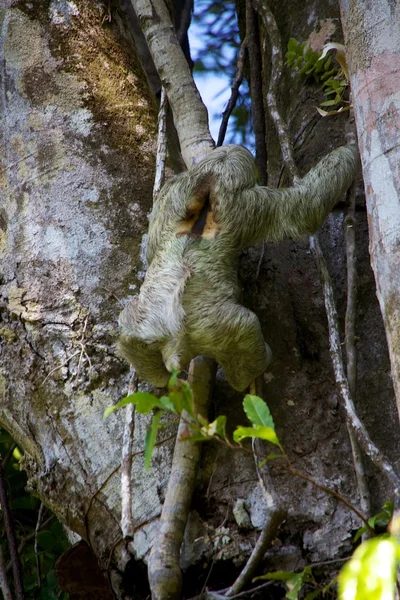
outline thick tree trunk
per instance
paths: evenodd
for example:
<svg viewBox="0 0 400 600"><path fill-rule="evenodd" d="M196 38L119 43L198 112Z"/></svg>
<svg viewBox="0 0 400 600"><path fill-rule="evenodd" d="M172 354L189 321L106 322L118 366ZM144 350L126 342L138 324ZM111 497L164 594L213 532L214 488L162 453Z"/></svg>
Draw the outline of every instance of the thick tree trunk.
<svg viewBox="0 0 400 600"><path fill-rule="evenodd" d="M29 487L68 526L88 541L105 566L120 535L119 465L122 428L120 415L103 422L103 410L127 393L129 368L115 353L116 321L122 302L141 278L140 244L151 202L155 145L155 110L129 36L116 15L111 25L103 25L100 5L83 0L75 3L28 3L2 2L0 12L1 33L1 149L0 254L1 258L0 305L0 420L25 451L24 465L29 474ZM160 505L155 489L141 490L155 500L142 509L144 520L155 518ZM142 446L144 432L138 431L138 446Z"/></svg>
<svg viewBox="0 0 400 600"><path fill-rule="evenodd" d="M396 394L398 410L400 415L400 189L400 147L399 143L400 131L400 4L391 0L356 0L352 2L341 0L341 7L352 93L362 161L368 214L371 260L377 285L377 293L385 326L391 362L393 382Z"/></svg>

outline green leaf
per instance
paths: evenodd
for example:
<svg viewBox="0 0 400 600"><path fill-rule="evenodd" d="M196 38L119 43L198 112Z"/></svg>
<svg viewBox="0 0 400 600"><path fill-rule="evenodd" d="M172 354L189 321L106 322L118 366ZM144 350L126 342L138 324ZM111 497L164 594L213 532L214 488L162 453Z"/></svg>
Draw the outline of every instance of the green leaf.
<svg viewBox="0 0 400 600"><path fill-rule="evenodd" d="M288 64L290 64L296 59L297 55L295 52L289 51L286 54L286 59Z"/></svg>
<svg viewBox="0 0 400 600"><path fill-rule="evenodd" d="M190 416L194 417L194 405L193 392L188 382L177 378L174 373L168 385L169 391L169 398L175 409L180 415L184 409Z"/></svg>
<svg viewBox="0 0 400 600"><path fill-rule="evenodd" d="M297 576L297 574L293 572L289 571L285 571L281 570L282 571L270 572L265 574L257 577L252 580L254 582L261 580L269 580L284 581L288 581L292 579Z"/></svg>
<svg viewBox="0 0 400 600"><path fill-rule="evenodd" d="M275 432L271 427L262 426L254 427L244 427L240 426L236 428L233 434L234 441L239 442L246 438L258 438L263 439L279 447L281 446Z"/></svg>
<svg viewBox="0 0 400 600"><path fill-rule="evenodd" d="M172 412L176 412L175 408L169 397L165 396L163 396L160 398L160 402L162 406L164 409Z"/></svg>
<svg viewBox="0 0 400 600"><path fill-rule="evenodd" d="M394 502L389 500L384 503L382 507L383 511L387 512L390 517L391 518L392 518L394 509Z"/></svg>
<svg viewBox="0 0 400 600"><path fill-rule="evenodd" d="M159 398L147 392L137 392L126 397L114 405L107 408L104 413L104 419L108 417L112 413L117 410L129 404L135 404L137 412L141 414L146 414L150 412L154 408L165 408Z"/></svg>
<svg viewBox="0 0 400 600"><path fill-rule="evenodd" d="M299 45L296 39L292 37L291 37L288 42L288 50L290 51L294 51L292 52L297 53L299 48Z"/></svg>
<svg viewBox="0 0 400 600"><path fill-rule="evenodd" d="M265 401L258 397L253 395L247 394L243 401L243 407L246 414L249 420L253 426L265 426L275 430L274 422L269 409Z"/></svg>
<svg viewBox="0 0 400 600"><path fill-rule="evenodd" d="M51 551L56 547L57 543L53 536L51 532L47 530L43 530L38 532L37 537L38 542L38 546L44 550Z"/></svg>
<svg viewBox="0 0 400 600"><path fill-rule="evenodd" d="M152 455L158 432L160 428L159 422L162 415L162 411L157 411L154 415L149 428L147 431L145 441L145 469L148 470L150 466L151 460Z"/></svg>
<svg viewBox="0 0 400 600"><path fill-rule="evenodd" d="M336 98L333 100L328 100L323 102L322 101L320 105L323 106L333 106L337 104Z"/></svg>
<svg viewBox="0 0 400 600"><path fill-rule="evenodd" d="M363 526L358 529L353 539L353 543L356 543L367 530L368 532L368 528L367 526Z"/></svg>
<svg viewBox="0 0 400 600"><path fill-rule="evenodd" d="M340 600L390 600L394 599L396 576L396 552L399 546L395 538L385 539L378 537L366 541L357 548L350 559L343 567L338 577Z"/></svg>

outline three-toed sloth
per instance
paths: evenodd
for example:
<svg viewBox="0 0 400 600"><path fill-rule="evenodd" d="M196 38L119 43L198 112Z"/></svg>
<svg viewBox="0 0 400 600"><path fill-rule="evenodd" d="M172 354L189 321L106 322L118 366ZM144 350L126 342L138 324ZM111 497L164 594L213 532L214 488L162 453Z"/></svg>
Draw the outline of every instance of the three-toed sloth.
<svg viewBox="0 0 400 600"><path fill-rule="evenodd" d="M329 212L351 184L357 168L358 154L357 147L352 145L334 150L293 187L284 189L272 189L255 184L255 162L248 149L235 145L228 145L214 150L196 166L166 183L160 192L150 218L147 252L148 271L138 296L124 308L119 319L121 334L119 342L120 353L133 365L139 377L156 386L165 386L173 369L180 371L198 354L213 358L222 368L229 383L237 390L242 391L266 369L271 359L271 352L263 337L258 317L239 303L239 289L237 277L237 263L240 249L264 240L277 241L315 233Z"/></svg>

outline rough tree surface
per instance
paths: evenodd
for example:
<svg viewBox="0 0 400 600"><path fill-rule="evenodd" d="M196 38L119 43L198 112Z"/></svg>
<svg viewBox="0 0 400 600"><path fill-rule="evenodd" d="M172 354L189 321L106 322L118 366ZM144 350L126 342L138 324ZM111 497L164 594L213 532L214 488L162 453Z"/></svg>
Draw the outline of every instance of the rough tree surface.
<svg viewBox="0 0 400 600"><path fill-rule="evenodd" d="M120 540L120 452L123 418L118 412L103 422L103 410L128 392L129 367L116 356L117 317L124 302L136 292L143 276L141 244L151 203L155 142L155 107L129 35L116 12L111 24L103 23L99 4L82 0L30 2L3 0L0 10L1 77L0 320L0 422L24 449L29 486L61 520L91 544L104 569L109 564L122 570L129 556ZM306 241L252 247L243 253L240 265L244 303L260 317L265 339L272 349L276 360L264 378L264 394L276 422L278 435L296 466L358 503L348 435L334 384L328 349L327 326L319 280ZM197 577L187 577L186 592L192 596L201 586L213 558L228 569L214 567L208 585L221 587L232 583L233 565L238 567L250 552L267 513L251 457L210 446L205 449L182 556L183 567L195 569ZM369 260L366 215L360 189L357 201L357 223L359 286L359 379L357 401L359 412L377 445L396 463L399 440L387 348ZM307 562L332 558L351 548L352 531L360 524L343 506L310 485L273 472L276 488L290 510L267 568L299 568ZM343 144L344 118L321 120L314 109L321 98L317 89L300 83L297 73L288 73L282 90L301 171L305 172L332 148ZM133 470L133 508L136 530L133 546L137 572L152 543L165 492L174 439L156 449L151 471L144 473L142 455L135 455ZM319 31L321 41L328 30L340 42L339 9L337 2L319 2L317 14L312 1L291 2L271 2L285 44L292 35L302 42ZM343 316L346 280L342 229L344 214L338 211L327 218L321 237L335 286L339 310ZM242 394L233 393L219 373L210 414L227 414L230 425L247 424L241 406ZM280 148L269 123L269 182L276 186L281 168ZM390 494L371 465L367 464L375 510ZM142 451L147 419L136 419L134 452ZM233 519L239 506L245 509L249 519ZM116 590L122 586L116 569L111 576ZM169 438L175 427L168 424L162 435Z"/></svg>

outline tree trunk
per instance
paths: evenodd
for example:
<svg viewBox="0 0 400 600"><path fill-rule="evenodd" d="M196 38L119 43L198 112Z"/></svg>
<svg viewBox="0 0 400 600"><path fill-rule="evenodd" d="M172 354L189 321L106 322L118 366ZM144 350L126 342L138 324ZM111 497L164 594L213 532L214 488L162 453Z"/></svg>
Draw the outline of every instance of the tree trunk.
<svg viewBox="0 0 400 600"><path fill-rule="evenodd" d="M393 383L400 415L400 241L400 148L399 144L400 126L400 93L399 88L400 66L400 5L390 0L376 0L372 2L357 0L351 3L347 0L340 0L351 85L363 170L368 216L371 260L377 286L377 293L385 325L391 363Z"/></svg>
<svg viewBox="0 0 400 600"><path fill-rule="evenodd" d="M116 14L111 25L103 25L100 5L83 1L72 3L33 4L2 2L0 14L2 36L1 91L1 157L0 250L1 255L0 308L1 361L0 378L0 421L25 451L24 466L29 474L29 487L66 525L89 542L104 566L109 559L114 545L120 538L119 468L122 428L120 415L103 422L103 410L127 393L129 368L115 353L116 321L124 300L138 287L142 274L140 246L152 197L156 112L129 35ZM159 500L141 510L146 521L157 515ZM144 431L138 431L137 449L142 449ZM155 487L142 492L156 499Z"/></svg>

